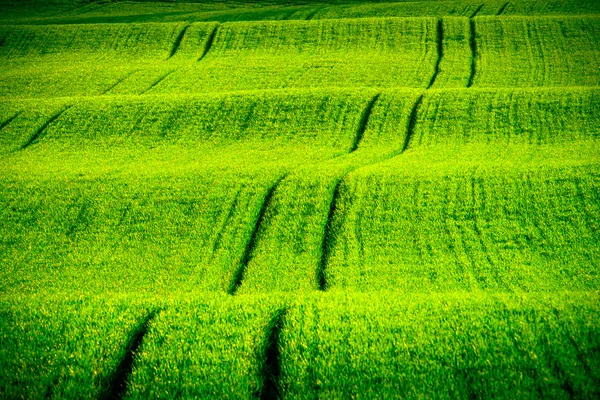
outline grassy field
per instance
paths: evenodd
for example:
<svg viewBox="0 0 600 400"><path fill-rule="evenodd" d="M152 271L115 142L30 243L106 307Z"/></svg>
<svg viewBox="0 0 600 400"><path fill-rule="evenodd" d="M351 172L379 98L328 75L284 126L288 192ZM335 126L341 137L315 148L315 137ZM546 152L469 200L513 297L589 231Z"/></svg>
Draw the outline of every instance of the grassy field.
<svg viewBox="0 0 600 400"><path fill-rule="evenodd" d="M0 398L138 398L340 398L599 398L600 389L600 2L593 0L267 1L156 1L0 0Z"/></svg>

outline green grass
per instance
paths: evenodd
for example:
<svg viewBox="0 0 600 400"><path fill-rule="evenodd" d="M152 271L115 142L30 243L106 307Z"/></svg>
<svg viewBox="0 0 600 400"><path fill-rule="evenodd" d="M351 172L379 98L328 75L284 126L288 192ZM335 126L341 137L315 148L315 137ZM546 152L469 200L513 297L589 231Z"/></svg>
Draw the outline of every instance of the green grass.
<svg viewBox="0 0 600 400"><path fill-rule="evenodd" d="M597 72L599 66L600 54L597 44L600 39L600 26L597 17L576 18L572 17L514 17L498 18L483 17L474 19L475 43L476 54L475 61L475 73L473 85L479 87L516 87L559 86L594 86L600 83Z"/></svg>
<svg viewBox="0 0 600 400"><path fill-rule="evenodd" d="M594 357L598 350L598 294L564 293L550 296L496 295L416 295L406 299L398 298L397 291L373 296L361 294L316 297L299 301L288 312L280 335L282 368L281 383L285 398L396 398L400 395L412 398L430 397L445 398L496 397L501 398L559 398L570 397L593 398L599 394L597 383L599 366Z"/></svg>
<svg viewBox="0 0 600 400"><path fill-rule="evenodd" d="M217 21L222 22L242 21L328 19L381 17L416 17L429 16L433 17L456 16L469 17L475 15L569 15L600 14L600 6L596 0L528 0L514 1L492 0L384 1L371 2L357 1L287 1L283 2L269 1L245 2L203 1L167 2L145 1L113 2L94 2L74 4L68 1L36 2L36 8L31 8L30 2L6 0L0 3L3 10L0 21L5 24L77 24L100 23L183 22Z"/></svg>
<svg viewBox="0 0 600 400"><path fill-rule="evenodd" d="M4 398L98 398L108 392L122 360L125 356L127 343L131 335L139 329L139 324L150 312L147 306L133 300L76 298L68 300L57 298L27 297L17 296L0 299L0 336L3 344L0 350L0 395Z"/></svg>
<svg viewBox="0 0 600 400"><path fill-rule="evenodd" d="M0 0L0 398L566 398L597 398L600 394L600 233L600 88L599 75L600 3L594 0L309 1L146 1L106 2L63 0L26 1Z"/></svg>
<svg viewBox="0 0 600 400"><path fill-rule="evenodd" d="M281 300L271 297L240 298L220 296L209 297L205 296L197 299L178 301L161 312L153 322L135 361L134 370L124 399L171 398L256 398L267 393L269 388L265 383L265 375L270 371L266 363L270 337L283 307Z"/></svg>
<svg viewBox="0 0 600 400"><path fill-rule="evenodd" d="M2 264L8 266L2 273L2 291L62 291L70 281L70 290L99 293L110 291L170 292L177 291L228 290L257 221L264 199L268 192L285 174L347 154L354 145L362 111L372 96L354 91L308 92L291 93L267 92L234 96L216 95L182 98L127 98L119 101L100 99L73 104L32 141L23 137L10 143L2 163L1 204ZM38 132L42 121L26 117L24 112L10 123L22 127L31 122L30 131Z"/></svg>

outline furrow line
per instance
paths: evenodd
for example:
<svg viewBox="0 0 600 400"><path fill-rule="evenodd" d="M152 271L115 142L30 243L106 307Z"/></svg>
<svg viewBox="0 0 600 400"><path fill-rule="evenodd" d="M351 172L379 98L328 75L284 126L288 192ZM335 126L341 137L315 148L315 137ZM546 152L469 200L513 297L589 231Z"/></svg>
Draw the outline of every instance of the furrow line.
<svg viewBox="0 0 600 400"><path fill-rule="evenodd" d="M438 21L436 30L437 36L437 58L435 66L434 72L428 85L426 89L430 89L433 85L439 73L440 63L443 56L443 25L441 17Z"/></svg>
<svg viewBox="0 0 600 400"><path fill-rule="evenodd" d="M37 142L42 138L44 133L48 127L69 109L73 106L67 106L57 113L51 117L31 136L26 143L21 146L20 150L24 150Z"/></svg>
<svg viewBox="0 0 600 400"><path fill-rule="evenodd" d="M321 258L317 270L317 281L319 290L324 291L327 289L327 283L325 273L332 246L331 244L333 235L333 220L339 199L339 190L343 180L347 174L345 176L339 179L335 186L330 203L330 207L325 227L321 248Z"/></svg>
<svg viewBox="0 0 600 400"><path fill-rule="evenodd" d="M380 96L380 92L371 99L363 111L358 129L356 134L355 139L349 153L356 151L362 140L372 112L374 106Z"/></svg>
<svg viewBox="0 0 600 400"><path fill-rule="evenodd" d="M87 212L88 207L88 203L83 203L85 204L82 204L77 215L75 219L67 231L66 236L68 237L72 237L76 232L78 228L82 223L84 220L85 213Z"/></svg>
<svg viewBox="0 0 600 400"><path fill-rule="evenodd" d="M216 35L218 30L220 27L220 25L217 25L213 30L210 35L205 46L204 50L202 54L197 60L197 61L201 61L207 54L211 49Z"/></svg>
<svg viewBox="0 0 600 400"><path fill-rule="evenodd" d="M281 388L279 384L281 372L280 336L288 309L283 308L276 311L268 326L267 332L264 345L264 359L262 367L262 373L263 381L261 391L259 396L261 400L272 400L281 398Z"/></svg>
<svg viewBox="0 0 600 400"><path fill-rule="evenodd" d="M407 129L405 141L402 148L397 152L390 154L382 160L358 167L352 168L343 175L336 183L330 203L330 208L325 226L321 248L321 258L318 265L316 273L317 277L317 282L319 290L324 291L328 288L325 274L329 260L331 248L331 243L333 235L333 219L335 215L339 198L339 191L342 183L346 176L356 170L367 166L374 165L401 154L407 149L416 123L417 115L417 111L421 104L423 99L423 93L417 99L412 108ZM378 93L372 101L371 108L380 95Z"/></svg>
<svg viewBox="0 0 600 400"><path fill-rule="evenodd" d="M234 295L243 281L244 275L257 243L259 231L265 217L266 212L271 202L271 200L276 189L280 183L287 175L287 172L275 182L268 190L264 199L255 224L254 225L251 235L240 261L238 269L235 272L227 292L231 295Z"/></svg>
<svg viewBox="0 0 600 400"><path fill-rule="evenodd" d="M509 4L509 2L506 2L500 9L496 15L497 16L498 16L502 15L506 8Z"/></svg>
<svg viewBox="0 0 600 400"><path fill-rule="evenodd" d="M313 10L313 11L306 16L305 20L310 20L320 11L325 7L320 7Z"/></svg>
<svg viewBox="0 0 600 400"><path fill-rule="evenodd" d="M476 56L477 52L476 43L475 37L476 31L475 23L473 19L470 19L469 24L470 22L470 45L472 57L471 58L471 71L467 85L467 88L470 88L473 84L474 79L476 72Z"/></svg>
<svg viewBox="0 0 600 400"><path fill-rule="evenodd" d="M105 400L122 399L126 392L128 380L132 372L134 359L139 349L148 330L150 324L158 314L161 311L157 309L152 311L142 319L138 325L134 329L125 348L125 353L111 377L106 391L100 397L101 400Z"/></svg>
<svg viewBox="0 0 600 400"><path fill-rule="evenodd" d="M139 71L137 70L133 70L126 74L122 77L118 79L115 83L108 87L107 89L100 93L100 95L104 95L127 79L128 78L135 73Z"/></svg>
<svg viewBox="0 0 600 400"><path fill-rule="evenodd" d="M2 130L12 122L19 116L23 113L23 110L21 110L0 124L0 130Z"/></svg>
<svg viewBox="0 0 600 400"><path fill-rule="evenodd" d="M241 189L238 189L234 197L232 202L230 203L229 210L225 218L221 224L219 228L214 242L212 248L212 256L214 259L217 249L220 247L224 232L229 223L234 217L234 212L238 205Z"/></svg>
<svg viewBox="0 0 600 400"><path fill-rule="evenodd" d="M593 371L588 362L581 349L581 348L569 330L565 329L564 333L567 338L575 350L577 360L578 360L587 376L593 376ZM565 326L559 311L554 304L552 305L552 309L555 316L557 320L561 326Z"/></svg>
<svg viewBox="0 0 600 400"><path fill-rule="evenodd" d="M168 58L167 59L171 58L175 55L179 48L184 37L186 32L190 26L190 23L183 27L183 28L176 38L174 42Z"/></svg>
<svg viewBox="0 0 600 400"><path fill-rule="evenodd" d="M479 12L480 12L484 5L485 4L481 4L473 13L469 18L471 18L471 19L477 16Z"/></svg>
<svg viewBox="0 0 600 400"><path fill-rule="evenodd" d="M281 20L283 21L285 20L289 20L291 16L297 12L297 10L293 10L292 12L286 14Z"/></svg>
<svg viewBox="0 0 600 400"><path fill-rule="evenodd" d="M176 71L175 69L173 70L171 70L165 74L158 78L158 79L145 89L144 89L138 94L141 95L147 92L156 86L165 79Z"/></svg>
<svg viewBox="0 0 600 400"><path fill-rule="evenodd" d="M414 132L414 129L416 125L418 108L421 106L423 99L424 95L422 93L416 101L411 111L408 123L406 132L405 141L400 154L404 153L408 148Z"/></svg>

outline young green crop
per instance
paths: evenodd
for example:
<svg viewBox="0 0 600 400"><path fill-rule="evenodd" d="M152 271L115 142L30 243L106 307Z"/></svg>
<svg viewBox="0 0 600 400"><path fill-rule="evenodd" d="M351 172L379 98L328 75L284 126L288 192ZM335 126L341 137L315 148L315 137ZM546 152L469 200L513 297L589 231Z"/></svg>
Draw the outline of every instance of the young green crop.
<svg viewBox="0 0 600 400"><path fill-rule="evenodd" d="M401 91L392 95L385 93L375 95L362 114L362 125L357 127L357 140L355 148L348 154L295 170L278 185L266 210L264 220L260 227L255 247L250 258L239 293L262 293L266 291L305 291L321 289L321 270L326 262L328 241L328 223L335 209L338 186L346 175L357 168L389 159L401 153L405 145L411 111L421 95L421 91ZM373 129L373 124L383 118L392 123L393 129Z"/></svg>
<svg viewBox="0 0 600 400"><path fill-rule="evenodd" d="M17 398L40 399L51 397L69 399L86 399L101 398L110 392L118 373L119 366L126 356L127 344L151 311L148 306L131 299L88 298L83 296L73 296L69 299L19 295L14 297L1 297L0 302L0 337L2 341L0 348L0 398Z"/></svg>
<svg viewBox="0 0 600 400"><path fill-rule="evenodd" d="M212 31L217 27L215 23L198 24L170 23L148 24L105 24L38 26L0 26L0 35L3 39L0 54L3 69L0 75L0 96L13 98L46 97L62 97L119 94L141 94L151 88L166 76L189 62L195 62L204 52Z"/></svg>
<svg viewBox="0 0 600 400"><path fill-rule="evenodd" d="M475 52L473 85L477 87L526 87L549 86L595 86L600 84L600 79L597 72L600 65L600 50L597 45L600 40L600 20L596 17L481 17L473 20L474 46Z"/></svg>
<svg viewBox="0 0 600 400"><path fill-rule="evenodd" d="M211 50L201 62L170 76L148 93L167 93L315 87L426 87L431 79L437 57L437 45L435 33L436 20L432 18L399 19L375 19L231 23L221 25L216 34Z"/></svg>
<svg viewBox="0 0 600 400"><path fill-rule="evenodd" d="M4 128L16 124L37 133L34 139L18 138L9 144L10 153L2 158L0 235L2 239L1 263L6 266L1 273L1 292L63 291L112 292L186 292L232 290L268 193L285 174L348 153L354 145L362 111L370 100L370 94L347 91L304 91L187 97L99 99L70 104L70 108L40 131L40 121L29 117L32 111L18 117ZM11 112L23 107L32 110L55 103L18 103Z"/></svg>
<svg viewBox="0 0 600 400"><path fill-rule="evenodd" d="M245 399L258 398L269 389L265 384L269 368L266 364L274 329L277 329L278 317L283 309L282 300L272 296L238 297L222 296L205 296L168 304L153 322L137 355L124 399L170 398L234 398Z"/></svg>
<svg viewBox="0 0 600 400"><path fill-rule="evenodd" d="M0 393L1 398L226 398L476 398L596 398L600 396L598 292L600 285L600 93L598 75L599 3L593 0L380 1L239 0L111 2L0 0Z"/></svg>
<svg viewBox="0 0 600 400"><path fill-rule="evenodd" d="M370 398L557 398L570 397L593 398L600 395L598 354L600 321L598 293L559 293L548 295L480 295L476 294L412 295L408 297L398 291L367 295L357 293L334 296L326 295L303 298L291 307L286 315L280 337L282 398L298 399L363 397Z"/></svg>
<svg viewBox="0 0 600 400"><path fill-rule="evenodd" d="M596 89L515 90L489 91L461 90L427 93L419 107L409 145L403 154L388 161L352 172L342 183L333 221L333 247L329 263L324 267L328 289L361 291L391 289L415 292L473 290L511 291L594 290L598 289L598 196L599 143L597 113L598 93ZM390 117L380 120L374 115L368 128L383 132L386 125L395 129Z"/></svg>
<svg viewBox="0 0 600 400"><path fill-rule="evenodd" d="M595 0L519 0L515 1L487 0L482 3L469 0L419 1L387 1L377 2L355 1L332 2L328 1L317 1L275 2L271 1L241 2L204 1L200 2L158 2L154 1L99 3L78 4L73 2L37 1L34 8L26 1L16 2L5 0L0 3L3 13L0 17L0 22L7 24L85 24L108 23L173 22L188 22L211 21L225 22L238 21L330 19L353 18L410 17L432 16L437 17L451 16L518 15L576 15L600 13L600 4Z"/></svg>

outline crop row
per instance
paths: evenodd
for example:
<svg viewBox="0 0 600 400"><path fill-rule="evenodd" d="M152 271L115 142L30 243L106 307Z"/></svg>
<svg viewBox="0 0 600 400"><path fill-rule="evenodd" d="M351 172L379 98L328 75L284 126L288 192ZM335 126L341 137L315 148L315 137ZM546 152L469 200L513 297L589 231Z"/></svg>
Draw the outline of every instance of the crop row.
<svg viewBox="0 0 600 400"><path fill-rule="evenodd" d="M121 395L125 398L264 398L279 394L281 398L348 398L359 395L377 398L429 397L444 398L494 397L503 398L594 398L600 395L600 314L598 293L575 293L512 295L414 295L408 299L386 292L366 295L314 295L297 298L211 295L159 300L126 297L106 298L73 298L7 297L0 299L0 369L0 395L4 398L110 398Z"/></svg>
<svg viewBox="0 0 600 400"><path fill-rule="evenodd" d="M1 205L1 292L65 291L162 293L208 291L259 293L283 291L400 289L405 292L478 290L509 291L598 290L600 253L598 181L598 88L576 89L382 91L285 91L181 97L92 99L78 102L9 102L4 108Z"/></svg>
<svg viewBox="0 0 600 400"><path fill-rule="evenodd" d="M387 17L455 16L544 15L600 14L600 6L596 0L486 0L482 1L462 0L393 2L353 1L314 1L278 2L274 1L240 2L207 1L199 2L131 2L99 3L94 2L81 4L72 1L59 2L55 0L51 2L37 1L34 8L30 7L27 1L15 2L3 0L1 4L4 12L0 19L3 23L42 24L102 23L117 22L124 23L147 22L174 22L183 21L192 22L211 21L294 20Z"/></svg>
<svg viewBox="0 0 600 400"><path fill-rule="evenodd" d="M4 67L0 77L0 94L4 97L50 97L91 95L200 93L243 90L338 87L407 88L584 86L598 85L600 19L593 17L484 17L470 18L447 17L443 18L397 18L235 23L194 23L114 24L47 26L5 26L0 28L0 58Z"/></svg>

